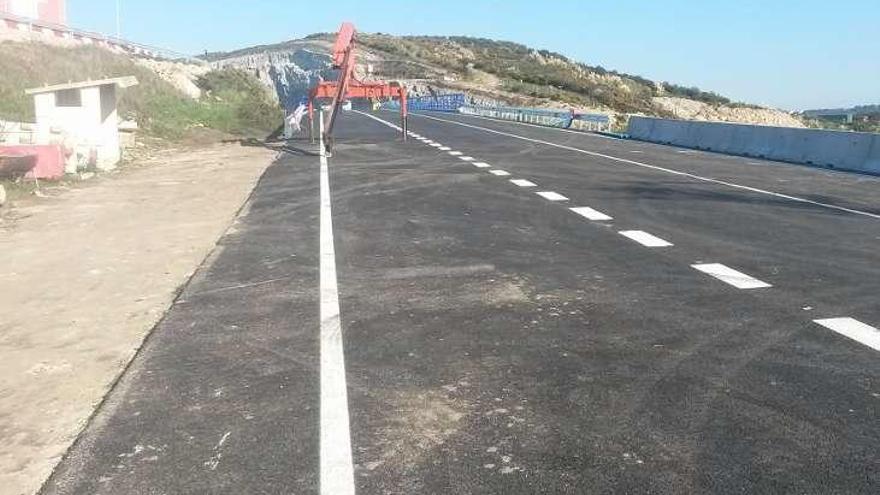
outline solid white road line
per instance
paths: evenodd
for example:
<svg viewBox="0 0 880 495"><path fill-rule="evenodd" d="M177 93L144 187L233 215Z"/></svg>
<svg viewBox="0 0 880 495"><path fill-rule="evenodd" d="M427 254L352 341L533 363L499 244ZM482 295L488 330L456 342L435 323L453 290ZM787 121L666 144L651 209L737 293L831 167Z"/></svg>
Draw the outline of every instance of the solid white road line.
<svg viewBox="0 0 880 495"><path fill-rule="evenodd" d="M483 162L474 162L473 165L478 168L490 168L491 166L490 164Z"/></svg>
<svg viewBox="0 0 880 495"><path fill-rule="evenodd" d="M447 151L451 150L451 148L447 146L442 146L439 148L437 148L441 151Z"/></svg>
<svg viewBox="0 0 880 495"><path fill-rule="evenodd" d="M553 201L568 201L568 198L558 193L551 191L543 191L541 192L537 192L536 194L548 200Z"/></svg>
<svg viewBox="0 0 880 495"><path fill-rule="evenodd" d="M463 153L459 151L449 151L449 154L453 156L459 156L463 155Z"/></svg>
<svg viewBox="0 0 880 495"><path fill-rule="evenodd" d="M643 231L621 231L620 234L647 247L668 247L673 246L673 244L665 240Z"/></svg>
<svg viewBox="0 0 880 495"><path fill-rule="evenodd" d="M880 331L876 328L849 317L835 318L814 320L814 322L844 336L863 344L875 350L880 351Z"/></svg>
<svg viewBox="0 0 880 495"><path fill-rule="evenodd" d="M490 173L497 176L507 176L511 175L507 172L503 170L500 170L496 169L494 170L490 170L489 173Z"/></svg>
<svg viewBox="0 0 880 495"><path fill-rule="evenodd" d="M353 469L342 330L341 324L333 233L328 167L327 158L321 153L320 162L320 394L320 495L355 495Z"/></svg>
<svg viewBox="0 0 880 495"><path fill-rule="evenodd" d="M538 186L534 183L528 180L522 179L514 179L509 182L511 182L520 187L535 187Z"/></svg>
<svg viewBox="0 0 880 495"><path fill-rule="evenodd" d="M569 209L577 214L582 216L592 221L607 221L612 220L612 217L606 214L589 207L575 207Z"/></svg>
<svg viewBox="0 0 880 495"><path fill-rule="evenodd" d="M472 162L476 160L472 157L468 156L460 156L459 159L463 161L470 162Z"/></svg>
<svg viewBox="0 0 880 495"><path fill-rule="evenodd" d="M694 264L692 267L739 289L752 289L773 287L772 285L759 280L719 263L712 263L710 264Z"/></svg>
<svg viewBox="0 0 880 495"><path fill-rule="evenodd" d="M419 117L480 130L486 132L534 143L541 144L584 154L630 165L646 168L696 180L725 186L755 193L767 195L792 201L850 213L880 220L880 214L872 213L807 199L717 179L711 178L627 159L543 140L530 138L514 134L456 121L420 114L413 114Z"/></svg>

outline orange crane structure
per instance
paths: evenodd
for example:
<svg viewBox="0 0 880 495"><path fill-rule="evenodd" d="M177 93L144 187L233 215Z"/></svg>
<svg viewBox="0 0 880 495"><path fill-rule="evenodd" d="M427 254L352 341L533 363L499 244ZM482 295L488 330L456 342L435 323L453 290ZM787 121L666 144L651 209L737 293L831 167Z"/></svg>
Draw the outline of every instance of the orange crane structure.
<svg viewBox="0 0 880 495"><path fill-rule="evenodd" d="M403 139L407 138L407 95L406 88L398 83L379 81L361 81L355 78L356 54L356 30L353 24L345 21L341 26L335 42L332 55L333 59L333 68L340 72L337 81L321 81L310 90L308 106L308 111L310 122L310 129L314 127L313 118L314 104L316 99L331 99L330 114L323 130L326 149L330 151L333 140L332 135L342 102L357 98L363 99L382 100L399 98L401 111L401 128Z"/></svg>

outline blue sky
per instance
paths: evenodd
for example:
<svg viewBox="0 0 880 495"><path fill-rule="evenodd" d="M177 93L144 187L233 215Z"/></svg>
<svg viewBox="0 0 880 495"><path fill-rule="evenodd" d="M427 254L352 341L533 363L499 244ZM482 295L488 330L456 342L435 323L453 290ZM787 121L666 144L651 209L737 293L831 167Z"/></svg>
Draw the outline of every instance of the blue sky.
<svg viewBox="0 0 880 495"><path fill-rule="evenodd" d="M789 109L843 106L880 103L880 0L724 0L621 0L469 1L297 0L122 0L122 34L127 39L192 54L287 40L320 31L335 31L342 20L353 20L360 31L402 34L465 35L515 41L537 48L553 50L589 64L718 92L734 99ZM69 21L72 26L114 34L116 0L68 0Z"/></svg>

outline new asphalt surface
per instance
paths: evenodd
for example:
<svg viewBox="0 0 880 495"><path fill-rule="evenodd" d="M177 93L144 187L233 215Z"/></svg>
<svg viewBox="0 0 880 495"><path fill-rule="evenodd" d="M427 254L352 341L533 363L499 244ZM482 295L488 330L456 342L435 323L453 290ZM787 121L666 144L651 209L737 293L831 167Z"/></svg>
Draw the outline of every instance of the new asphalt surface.
<svg viewBox="0 0 880 495"><path fill-rule="evenodd" d="M874 494L880 492L880 227L880 178L455 115L421 114L410 117L411 138L403 143L394 130L395 114L343 113L329 167L333 227L355 492L360 494L529 493L735 493ZM166 315L46 485L44 494L320 494L322 428L331 428L320 412L323 332L319 308L328 292L319 284L320 198L318 157L285 152L265 174L239 218Z"/></svg>

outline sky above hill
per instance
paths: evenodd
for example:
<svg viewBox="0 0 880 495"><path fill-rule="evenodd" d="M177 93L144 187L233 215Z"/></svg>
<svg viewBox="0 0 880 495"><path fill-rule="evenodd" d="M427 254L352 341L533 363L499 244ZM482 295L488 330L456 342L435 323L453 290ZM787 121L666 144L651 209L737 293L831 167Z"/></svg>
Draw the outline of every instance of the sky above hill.
<svg viewBox="0 0 880 495"><path fill-rule="evenodd" d="M737 100L794 110L880 103L880 0L733 0L708 2L704 0L555 0L542 2L511 0L450 0L429 2L378 0L295 1L267 0L120 0L122 37L190 54L233 49L297 38L316 32L335 31L342 20L354 21L360 31L402 34L475 36L519 42L534 48L551 50L592 65L713 91ZM68 0L69 23L74 27L112 34L116 32L116 0Z"/></svg>

